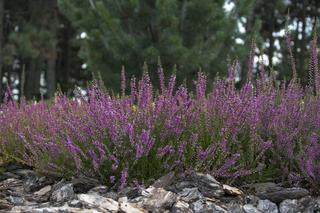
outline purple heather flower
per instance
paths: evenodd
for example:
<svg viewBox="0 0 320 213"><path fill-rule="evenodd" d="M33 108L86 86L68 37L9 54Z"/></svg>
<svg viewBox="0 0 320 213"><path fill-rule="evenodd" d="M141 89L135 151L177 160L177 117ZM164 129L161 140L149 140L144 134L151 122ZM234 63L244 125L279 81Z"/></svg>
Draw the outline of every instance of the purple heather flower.
<svg viewBox="0 0 320 213"><path fill-rule="evenodd" d="M119 191L122 191L127 184L128 172L128 168L125 168L121 173L120 182Z"/></svg>
<svg viewBox="0 0 320 213"><path fill-rule="evenodd" d="M115 181L115 176L111 176L109 177L110 183L114 183Z"/></svg>
<svg viewBox="0 0 320 213"><path fill-rule="evenodd" d="M290 61L292 70L292 79L294 82L297 78L297 74L296 67L293 54L291 46L292 41L291 38L290 34L287 29L285 35L285 39L287 47L287 48L289 52Z"/></svg>
<svg viewBox="0 0 320 213"><path fill-rule="evenodd" d="M162 158L163 157L168 154L169 155L173 153L174 151L173 147L169 144L168 144L162 148L159 148L157 153L158 157Z"/></svg>
<svg viewBox="0 0 320 213"><path fill-rule="evenodd" d="M159 82L160 84L161 94L164 94L165 90L166 90L165 85L164 79L165 79L164 73L162 67L159 67L158 70Z"/></svg>
<svg viewBox="0 0 320 213"><path fill-rule="evenodd" d="M121 73L121 92L122 98L125 94L126 84L125 69L124 66L122 66Z"/></svg>

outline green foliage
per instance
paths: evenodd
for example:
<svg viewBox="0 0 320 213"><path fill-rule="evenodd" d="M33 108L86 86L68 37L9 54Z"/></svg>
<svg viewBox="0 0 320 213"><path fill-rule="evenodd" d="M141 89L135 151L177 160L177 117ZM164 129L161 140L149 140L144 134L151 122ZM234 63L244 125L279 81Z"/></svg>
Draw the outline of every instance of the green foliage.
<svg viewBox="0 0 320 213"><path fill-rule="evenodd" d="M67 0L59 0L59 8L72 22L79 32L86 32L88 37L82 40L80 55L88 64L91 72L100 72L108 88L118 89L120 84L118 74L123 64L126 68L128 75L140 76L143 62L147 62L151 71L150 74L152 79L156 79L156 69L158 57L165 61L164 68L169 71L176 63L178 79L182 80L186 78L189 86L193 85L191 80L200 68L212 78L218 73L225 74L226 66L226 59L228 55L233 58L237 55L242 59L245 55L238 52L248 49L242 45L236 45L234 39L237 33L236 24L236 19L226 13L223 8L225 1L195 0L188 1L172 0L159 0L155 1L137 0L132 1L122 0L118 1L104 0L93 1Z"/></svg>

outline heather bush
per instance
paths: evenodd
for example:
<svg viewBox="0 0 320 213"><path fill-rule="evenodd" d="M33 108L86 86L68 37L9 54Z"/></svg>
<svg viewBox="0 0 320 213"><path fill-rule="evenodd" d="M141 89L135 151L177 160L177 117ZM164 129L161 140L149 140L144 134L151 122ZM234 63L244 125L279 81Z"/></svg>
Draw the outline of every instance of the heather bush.
<svg viewBox="0 0 320 213"><path fill-rule="evenodd" d="M3 162L15 161L29 165L41 172L53 175L67 177L81 174L97 177L107 184L115 185L120 189L128 183L138 182L146 183L170 171L194 170L209 173L218 178L224 178L231 181L239 180L243 177L250 181L260 181L264 180L285 181L292 184L306 182L317 188L320 183L320 146L319 142L320 132L320 99L317 87L319 79L314 77L315 82L303 89L294 77L290 83L284 82L278 86L272 76L268 76L262 68L255 79L252 69L252 60L250 56L248 80L239 90L235 86L235 75L236 63L229 67L229 77L225 80L216 80L208 92L206 74L199 72L196 80L194 93L182 85L176 85L176 77L174 73L166 83L162 68L158 68L160 91L154 90L147 72L146 71L138 82L133 77L130 82L130 94L125 94L126 86L124 69L121 74L123 80L121 96L111 95L94 84L88 90L88 95L70 99L60 93L51 104L43 101L27 103L23 100L18 103L8 100L0 107L0 156ZM310 70L311 76L318 76L316 44L312 44ZM295 66L292 71L295 75Z"/></svg>

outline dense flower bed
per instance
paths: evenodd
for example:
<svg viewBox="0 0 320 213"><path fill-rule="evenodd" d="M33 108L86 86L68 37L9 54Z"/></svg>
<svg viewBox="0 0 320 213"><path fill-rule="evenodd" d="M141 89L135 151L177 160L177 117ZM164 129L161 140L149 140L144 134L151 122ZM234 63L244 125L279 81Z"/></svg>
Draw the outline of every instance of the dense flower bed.
<svg viewBox="0 0 320 213"><path fill-rule="evenodd" d="M260 76L253 80L250 73L247 83L237 90L234 85L235 66L230 66L228 79L213 82L212 91L207 91L206 75L199 72L194 95L184 87L175 85L177 77L173 74L166 85L162 68L159 68L160 90L155 94L147 72L138 83L133 77L130 83L130 94L117 97L101 91L97 86L92 86L88 91L88 96L72 100L62 95L58 95L53 103L40 102L27 104L23 100L19 103L8 101L1 106L0 123L0 153L2 161L18 161L34 167L40 171L68 177L78 174L93 175L110 184L116 183L121 189L127 182L147 181L158 177L172 170L182 170L191 169L212 174L217 177L232 179L245 176L256 181L268 179L289 181L290 183L307 182L315 186L320 182L320 166L319 162L320 150L320 104L316 52L312 52L311 69L315 70L315 84L303 89L294 79L288 84L283 83L279 86L261 69ZM123 83L122 90L126 89Z"/></svg>

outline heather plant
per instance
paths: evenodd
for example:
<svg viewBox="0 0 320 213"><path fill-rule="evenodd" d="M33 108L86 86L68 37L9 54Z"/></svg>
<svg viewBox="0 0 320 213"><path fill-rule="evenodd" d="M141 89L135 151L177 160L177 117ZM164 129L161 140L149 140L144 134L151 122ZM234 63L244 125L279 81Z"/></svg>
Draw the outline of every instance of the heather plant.
<svg viewBox="0 0 320 213"><path fill-rule="evenodd" d="M318 90L319 78L314 77L314 81L306 89L300 86L295 76L294 60L292 60L293 81L277 85L273 77L268 75L262 66L261 75L254 76L253 68L253 52L248 62L250 68L247 81L239 90L235 86L237 61L229 66L227 79L214 81L209 92L206 74L199 72L195 84L194 93L182 85L176 85L176 76L174 72L166 83L162 66L158 68L160 89L156 92L153 87L146 66L142 78L138 81L133 76L130 81L130 90L127 96L126 79L124 67L121 72L122 83L121 88L121 95L112 95L98 86L99 82L93 83L88 89L88 95L70 99L58 93L52 103L42 101L26 103L23 99L18 103L11 101L9 92L6 101L0 108L0 160L6 162L12 161L24 163L35 168L40 172L58 176L69 177L81 174L100 178L104 183L117 186L121 190L126 184L136 181L147 184L152 180L170 171L194 170L209 173L216 177L231 181L240 180L242 176L251 181L272 180L290 183L308 183L317 188L320 184L320 147L319 143L320 131L320 100ZM318 76L316 43L313 39L311 47L310 76Z"/></svg>

